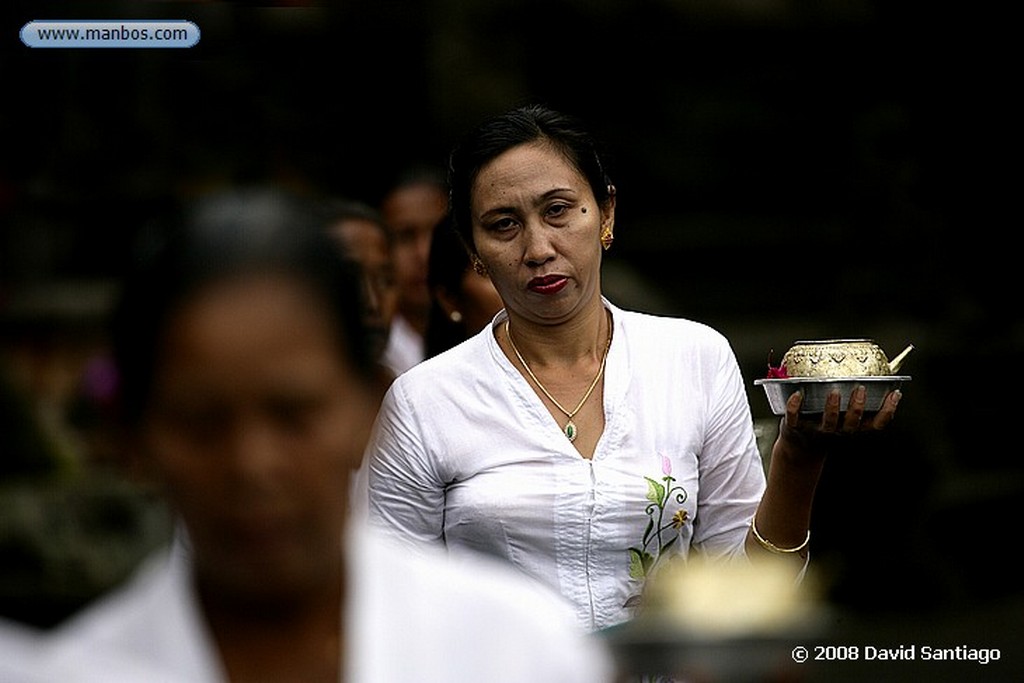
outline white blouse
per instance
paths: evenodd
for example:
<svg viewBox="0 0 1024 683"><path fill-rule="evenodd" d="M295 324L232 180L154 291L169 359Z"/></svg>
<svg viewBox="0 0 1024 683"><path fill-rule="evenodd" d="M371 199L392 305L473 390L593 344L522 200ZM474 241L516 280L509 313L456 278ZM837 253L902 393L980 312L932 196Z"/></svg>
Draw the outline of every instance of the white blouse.
<svg viewBox="0 0 1024 683"><path fill-rule="evenodd" d="M406 548L355 524L346 539L350 601L345 616L345 683L449 683L453 681L486 681L496 683L611 683L616 669L607 644L578 626L568 606L547 587L526 579L505 564L484 556L457 562L448 557L406 552ZM70 683L130 682L147 683L226 683L227 677L193 589L188 556L180 548L152 559L131 581L46 636L46 650L34 669L39 681Z"/></svg>
<svg viewBox="0 0 1024 683"><path fill-rule="evenodd" d="M646 575L661 556L687 554L691 546L714 556L742 555L747 529L766 482L756 442L747 396L735 356L723 335L700 323L621 310L605 301L615 323L602 394L606 425L591 461L580 457L533 389L498 346L492 328L505 320L504 310L495 317L492 325L462 344L411 369L394 382L383 403L366 459L370 520L409 542L443 542L451 550L479 551L503 558L564 594L574 606L579 623L592 631L629 619Z"/></svg>

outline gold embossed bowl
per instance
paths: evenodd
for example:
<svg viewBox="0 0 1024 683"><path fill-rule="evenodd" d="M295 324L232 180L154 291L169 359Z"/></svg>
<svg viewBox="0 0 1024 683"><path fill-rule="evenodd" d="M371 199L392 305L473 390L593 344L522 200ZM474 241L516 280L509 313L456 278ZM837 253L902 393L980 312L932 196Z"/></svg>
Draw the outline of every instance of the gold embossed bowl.
<svg viewBox="0 0 1024 683"><path fill-rule="evenodd" d="M866 390L865 410L871 412L879 410L887 394L902 387L904 383L911 380L910 376L895 374L914 347L910 345L892 360L870 339L834 339L818 341L797 341L784 355L779 369L784 376L755 380L755 385L764 387L773 415L784 415L787 400L795 392L803 392L803 397L800 412L808 414L822 413L827 399L831 391L838 390L840 394L840 411L846 410L851 395L857 386L864 386Z"/></svg>
<svg viewBox="0 0 1024 683"><path fill-rule="evenodd" d="M883 350L870 339L838 339L817 341L796 341L782 358L782 366L789 377L859 377L895 375L906 357L913 349L912 344L890 362Z"/></svg>

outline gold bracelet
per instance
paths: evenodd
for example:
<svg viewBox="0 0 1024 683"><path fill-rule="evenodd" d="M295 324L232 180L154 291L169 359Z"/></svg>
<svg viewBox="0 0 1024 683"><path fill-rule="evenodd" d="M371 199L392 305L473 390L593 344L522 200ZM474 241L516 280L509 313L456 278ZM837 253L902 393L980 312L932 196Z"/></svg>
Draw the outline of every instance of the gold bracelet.
<svg viewBox="0 0 1024 683"><path fill-rule="evenodd" d="M810 538L810 530L808 529L806 536L803 542L792 548L782 548L775 545L763 537L759 532L756 526L756 513L751 522L750 527L756 541L767 551L778 554L787 554L798 553L803 550L808 546Z"/></svg>

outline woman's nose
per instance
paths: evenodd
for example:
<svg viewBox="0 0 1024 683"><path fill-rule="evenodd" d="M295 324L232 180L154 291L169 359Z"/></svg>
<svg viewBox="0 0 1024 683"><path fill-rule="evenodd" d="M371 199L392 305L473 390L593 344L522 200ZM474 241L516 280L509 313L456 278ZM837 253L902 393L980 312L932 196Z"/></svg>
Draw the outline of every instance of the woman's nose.
<svg viewBox="0 0 1024 683"><path fill-rule="evenodd" d="M524 253L524 259L527 264L533 266L540 265L554 258L555 254L549 231L542 225L528 225L523 233L525 238Z"/></svg>
<svg viewBox="0 0 1024 683"><path fill-rule="evenodd" d="M281 449L273 429L260 420L248 420L236 425L232 434L231 444L232 456L229 460L234 482L251 490L273 489L275 480L280 477L283 461Z"/></svg>

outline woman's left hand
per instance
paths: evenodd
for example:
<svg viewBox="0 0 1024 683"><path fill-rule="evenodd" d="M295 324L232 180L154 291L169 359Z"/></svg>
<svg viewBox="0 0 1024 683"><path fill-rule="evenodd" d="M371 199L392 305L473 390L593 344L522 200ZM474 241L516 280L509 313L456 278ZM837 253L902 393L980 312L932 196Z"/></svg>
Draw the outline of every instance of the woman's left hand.
<svg viewBox="0 0 1024 683"><path fill-rule="evenodd" d="M823 456L828 449L829 443L843 435L878 432L883 429L893 420L901 394L898 390L890 392L885 397L879 410L870 412L865 410L866 400L866 389L858 386L852 393L845 411L840 411L841 396L837 389L827 397L823 414L811 416L801 415L800 408L803 398L802 393L796 392L787 399L785 416L780 430L779 439L788 450Z"/></svg>
<svg viewBox="0 0 1024 683"><path fill-rule="evenodd" d="M796 392L787 400L785 421L788 427L805 431L815 431L821 433L841 433L846 434L883 429L893 419L901 394L898 390L889 392L884 399L879 410L874 412L865 412L866 398L866 388L859 385L851 394L846 411L840 412L841 394L835 389L827 398L820 420L811 420L801 417L799 410L802 400L802 393Z"/></svg>

